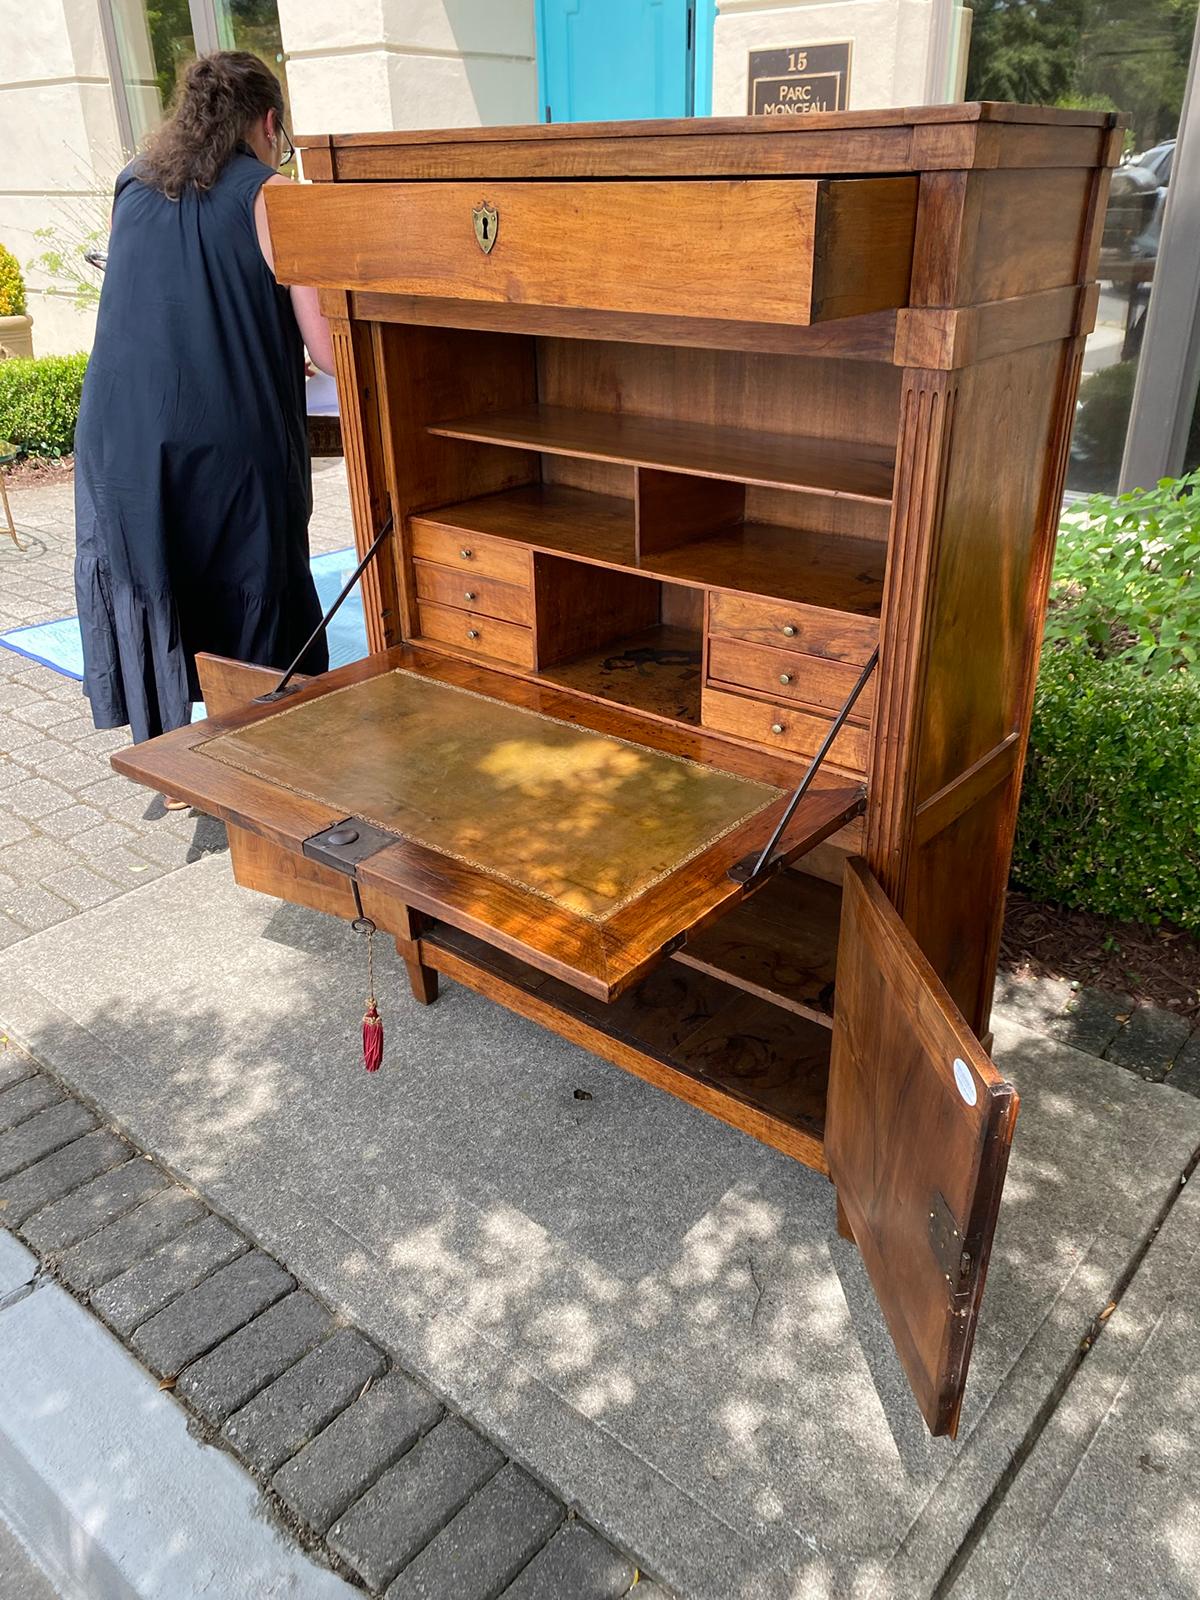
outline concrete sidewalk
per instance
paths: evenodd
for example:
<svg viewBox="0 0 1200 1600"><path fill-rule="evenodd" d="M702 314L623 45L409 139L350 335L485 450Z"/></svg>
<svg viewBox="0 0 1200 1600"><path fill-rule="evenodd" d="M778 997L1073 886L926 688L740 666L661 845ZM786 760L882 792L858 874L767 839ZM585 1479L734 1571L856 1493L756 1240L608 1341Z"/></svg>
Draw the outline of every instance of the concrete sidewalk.
<svg viewBox="0 0 1200 1600"><path fill-rule="evenodd" d="M1200 1236L1200 1184L1192 1180L1183 1191L1080 1372L1056 1408L1023 1469L949 1591L954 1600L1042 1600L1091 1600L1097 1596L1154 1596L1156 1600L1194 1600L1200 1592Z"/></svg>
<svg viewBox="0 0 1200 1600"><path fill-rule="evenodd" d="M929 1440L908 1394L856 1253L835 1235L831 1189L821 1178L451 984L436 1008L417 1008L390 961L382 982L389 1062L374 1080L356 1064L364 962L360 942L340 924L236 890L222 858L172 874L16 946L0 958L0 1010L15 1035L207 1195L308 1283L688 1599L933 1594L1059 1384L1200 1143L1200 1102L999 1019L996 1056L1023 1093L1023 1108L959 1443Z"/></svg>

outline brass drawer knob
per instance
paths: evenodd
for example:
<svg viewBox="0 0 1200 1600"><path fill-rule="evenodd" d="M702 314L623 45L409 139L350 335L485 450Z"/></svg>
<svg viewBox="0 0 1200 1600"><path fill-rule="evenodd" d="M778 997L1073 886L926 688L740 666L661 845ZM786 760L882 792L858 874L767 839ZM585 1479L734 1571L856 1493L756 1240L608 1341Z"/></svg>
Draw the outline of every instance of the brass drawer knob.
<svg viewBox="0 0 1200 1600"><path fill-rule="evenodd" d="M784 725L777 722L771 725L771 732L776 735L780 735L784 733Z"/></svg>
<svg viewBox="0 0 1200 1600"><path fill-rule="evenodd" d="M479 630L472 628L466 629L466 635L468 639L475 640L480 637Z"/></svg>
<svg viewBox="0 0 1200 1600"><path fill-rule="evenodd" d="M473 559L473 550L468 547L460 548L460 557L464 560L468 560Z"/></svg>
<svg viewBox="0 0 1200 1600"><path fill-rule="evenodd" d="M782 627L783 634L788 637L795 637L798 630L793 624L787 624Z"/></svg>
<svg viewBox="0 0 1200 1600"><path fill-rule="evenodd" d="M475 592L471 591L464 591L464 601L471 602L475 601L477 597Z"/></svg>
<svg viewBox="0 0 1200 1600"><path fill-rule="evenodd" d="M789 685L793 680L793 674L785 672L780 674L779 680L782 685Z"/></svg>

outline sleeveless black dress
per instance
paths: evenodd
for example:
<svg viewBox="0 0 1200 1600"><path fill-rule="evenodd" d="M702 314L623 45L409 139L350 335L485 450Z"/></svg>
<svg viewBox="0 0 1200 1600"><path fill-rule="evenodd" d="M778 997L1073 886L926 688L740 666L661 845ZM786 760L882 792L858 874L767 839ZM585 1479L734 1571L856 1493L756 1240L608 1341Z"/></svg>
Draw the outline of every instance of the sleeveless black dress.
<svg viewBox="0 0 1200 1600"><path fill-rule="evenodd" d="M256 197L272 171L246 150L234 155L210 191L190 190L176 202L136 178L136 161L117 179L109 257L75 439L76 589L83 644L85 690L98 729L130 725L135 742L185 724L200 693L193 656L201 650L281 669L289 664L322 615L307 560L311 481L306 429L302 342L287 290L278 285L261 255L252 214ZM323 640L309 651L302 670L323 672L329 660Z"/></svg>

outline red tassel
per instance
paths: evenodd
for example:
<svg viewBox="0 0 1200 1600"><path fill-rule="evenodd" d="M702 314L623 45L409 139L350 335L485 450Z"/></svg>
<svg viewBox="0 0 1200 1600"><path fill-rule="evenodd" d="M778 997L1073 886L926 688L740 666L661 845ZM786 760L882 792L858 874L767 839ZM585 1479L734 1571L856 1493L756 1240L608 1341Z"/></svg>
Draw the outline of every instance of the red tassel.
<svg viewBox="0 0 1200 1600"><path fill-rule="evenodd" d="M375 1072L379 1070L383 1057L383 1025L378 1013L374 999L369 1002L362 1024L364 1066L367 1072Z"/></svg>

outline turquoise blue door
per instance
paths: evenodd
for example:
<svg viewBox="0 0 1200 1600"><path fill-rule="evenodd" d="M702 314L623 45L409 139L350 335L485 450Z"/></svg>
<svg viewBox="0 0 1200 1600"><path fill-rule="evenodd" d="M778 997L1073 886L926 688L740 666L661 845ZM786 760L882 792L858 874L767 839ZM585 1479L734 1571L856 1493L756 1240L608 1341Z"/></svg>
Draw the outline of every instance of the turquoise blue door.
<svg viewBox="0 0 1200 1600"><path fill-rule="evenodd" d="M537 48L542 120L550 122L635 119L683 116L708 107L695 105L693 46L696 0L537 0ZM710 0L700 0L702 14L708 11Z"/></svg>

